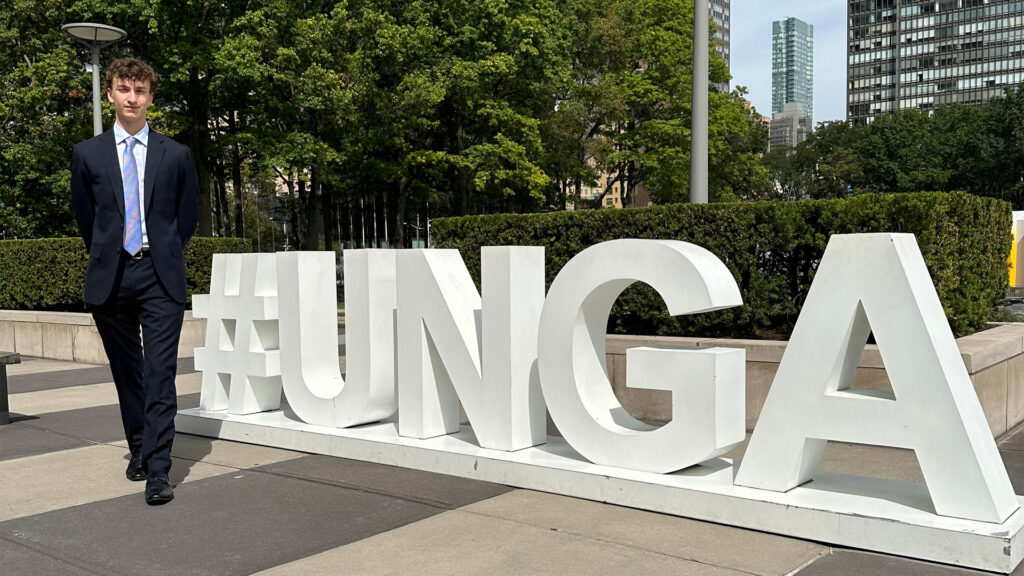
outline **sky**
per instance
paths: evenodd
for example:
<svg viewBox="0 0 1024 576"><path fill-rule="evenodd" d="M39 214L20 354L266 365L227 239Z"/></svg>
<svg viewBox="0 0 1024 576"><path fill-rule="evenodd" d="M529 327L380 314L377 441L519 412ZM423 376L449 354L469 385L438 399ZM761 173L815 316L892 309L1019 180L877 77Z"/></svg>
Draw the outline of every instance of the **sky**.
<svg viewBox="0 0 1024 576"><path fill-rule="evenodd" d="M790 17L796 17L814 26L815 51L814 56L814 123L831 120L845 120L846 52L846 0L731 0L731 60L732 87L745 86L750 90L748 97L761 115L771 116L772 76L771 72L772 22Z"/></svg>

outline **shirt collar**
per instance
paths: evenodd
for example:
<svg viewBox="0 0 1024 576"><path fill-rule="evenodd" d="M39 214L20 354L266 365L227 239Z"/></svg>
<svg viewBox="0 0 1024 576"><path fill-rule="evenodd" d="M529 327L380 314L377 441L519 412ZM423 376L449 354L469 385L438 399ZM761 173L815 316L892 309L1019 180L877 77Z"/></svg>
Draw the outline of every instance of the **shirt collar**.
<svg viewBox="0 0 1024 576"><path fill-rule="evenodd" d="M121 125L115 122L114 127L114 132L115 142L119 145L132 135L122 128ZM150 131L147 123L134 136L140 145L141 143L144 147L148 147L148 138Z"/></svg>

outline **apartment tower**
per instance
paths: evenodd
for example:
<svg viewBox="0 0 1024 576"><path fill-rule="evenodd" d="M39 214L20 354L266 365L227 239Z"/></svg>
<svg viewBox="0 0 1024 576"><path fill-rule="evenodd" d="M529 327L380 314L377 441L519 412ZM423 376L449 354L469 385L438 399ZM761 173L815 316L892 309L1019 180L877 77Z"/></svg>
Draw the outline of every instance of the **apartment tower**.
<svg viewBox="0 0 1024 576"><path fill-rule="evenodd" d="M723 57L727 65L730 66L730 24L731 20L730 9L730 0L710 0L711 12L711 17L716 28L714 39L717 45L716 49Z"/></svg>
<svg viewBox="0 0 1024 576"><path fill-rule="evenodd" d="M847 119L854 124L868 124L877 115L905 109L932 110L943 104L957 102L976 106L1004 93L1004 88L1024 82L1024 1L1013 0L848 0L848 54Z"/></svg>
<svg viewBox="0 0 1024 576"><path fill-rule="evenodd" d="M773 22L772 71L772 113L782 113L786 103L801 103L804 114L813 119L813 76L814 54L814 26L796 18L789 18Z"/></svg>
<svg viewBox="0 0 1024 576"><path fill-rule="evenodd" d="M809 134L807 127L813 127L813 100L814 26L796 18L788 18L773 22L772 69L772 147L783 146L795 146Z"/></svg>

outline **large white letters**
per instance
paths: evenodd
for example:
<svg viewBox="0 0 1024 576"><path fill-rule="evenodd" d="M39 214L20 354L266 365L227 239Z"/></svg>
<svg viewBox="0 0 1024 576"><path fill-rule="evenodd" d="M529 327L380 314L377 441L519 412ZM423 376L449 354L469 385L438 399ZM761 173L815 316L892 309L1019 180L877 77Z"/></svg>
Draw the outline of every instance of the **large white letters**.
<svg viewBox="0 0 1024 576"><path fill-rule="evenodd" d="M481 296L456 250L346 251L347 382L338 368L333 254L329 253L238 254L214 256L211 294L194 297L194 315L207 318L207 346L196 349L196 367L204 373L200 408L177 413L179 431L467 477L884 552L1009 573L1024 560L1024 519L1001 459L917 245L910 234L832 236L742 462L715 458L744 439L745 352L739 349L627 349L626 387L668 390L672 395L672 421L657 429L635 419L619 404L606 373L605 336L610 309L623 290L634 282L646 282L660 294L672 314L694 314L742 304L737 284L723 263L706 249L679 241L619 240L592 246L574 257L556 277L545 300L543 248L483 248ZM815 471L828 440L915 449L926 485ZM892 393L850 387L864 345L873 331L893 388ZM545 405L564 438L546 438ZM472 426L459 427L460 401ZM280 411L282 391L292 410Z"/></svg>
<svg viewBox="0 0 1024 576"><path fill-rule="evenodd" d="M1017 500L914 237L907 234L863 234L831 237L735 481L739 485L783 492L811 479L828 440L915 449L937 514L999 524L1018 508ZM850 382L866 342L873 331L895 394L850 388Z"/></svg>
<svg viewBox="0 0 1024 576"><path fill-rule="evenodd" d="M216 254L213 261L210 294L193 296L193 316L207 319L206 346L195 350L195 367L203 373L200 406L206 410L227 410L232 414L250 414L279 408L282 388L279 349L276 264L274 254Z"/></svg>
<svg viewBox="0 0 1024 576"><path fill-rule="evenodd" d="M543 248L523 247L483 248L482 253L482 300L456 250L407 250L398 255L398 340L399 434L424 439L451 433L459 430L459 402L460 398L481 446L506 451L517 450L545 442L544 406L534 367L537 351L537 327L544 296Z"/></svg>
<svg viewBox="0 0 1024 576"><path fill-rule="evenodd" d="M739 305L742 301L735 280L721 261L705 249L680 241L616 240L591 247L578 254L561 270L551 287L543 309L538 346L542 389L552 419L566 440L583 456L595 463L654 472L672 472L726 452L744 439L744 350L711 349L698 351L634 349L627 352L628 385L673 390L673 421L656 430L629 415L614 396L605 368L605 336L609 312L620 293L637 280L649 284L661 295L673 315L697 313Z"/></svg>
<svg viewBox="0 0 1024 576"><path fill-rule="evenodd" d="M344 428L390 417L396 409L394 355L394 310L396 305L395 250L351 250L345 252L346 343L347 383L340 374L337 344L337 317L332 313L336 305L334 252L292 252L277 254L281 340L281 361L283 390L290 406L297 416L307 423Z"/></svg>

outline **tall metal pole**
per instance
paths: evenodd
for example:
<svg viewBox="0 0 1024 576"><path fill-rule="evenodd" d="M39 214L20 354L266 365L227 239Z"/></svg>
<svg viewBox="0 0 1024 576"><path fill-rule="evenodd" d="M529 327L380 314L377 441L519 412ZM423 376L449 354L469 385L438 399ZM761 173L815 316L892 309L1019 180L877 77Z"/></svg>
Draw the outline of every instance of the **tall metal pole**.
<svg viewBox="0 0 1024 576"><path fill-rule="evenodd" d="M262 252L261 235L261 222L260 222L262 213L260 208L258 192L258 186L254 190L257 215L256 213L256 226L258 245L258 252Z"/></svg>
<svg viewBox="0 0 1024 576"><path fill-rule="evenodd" d="M691 143L690 202L696 204L706 204L708 200L708 180L709 80L709 0L695 0L694 34L693 81Z"/></svg>
<svg viewBox="0 0 1024 576"><path fill-rule="evenodd" d="M101 111L100 74L100 46L95 44L91 48L92 56L92 80L94 127L94 136L100 135L103 131Z"/></svg>

